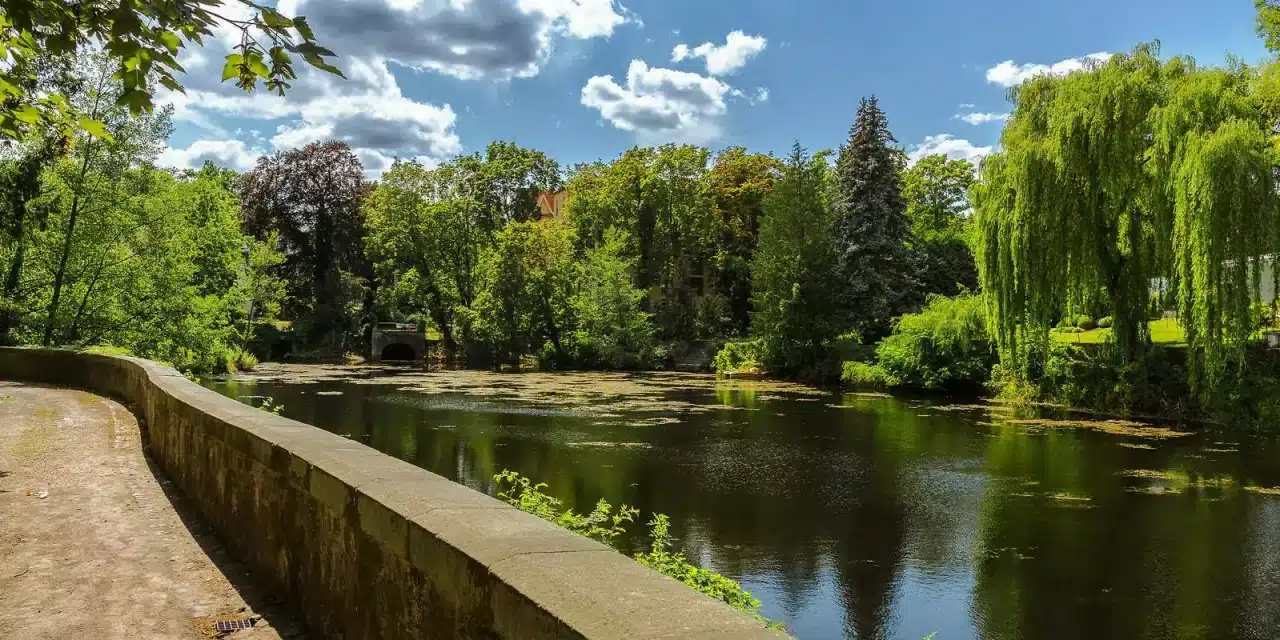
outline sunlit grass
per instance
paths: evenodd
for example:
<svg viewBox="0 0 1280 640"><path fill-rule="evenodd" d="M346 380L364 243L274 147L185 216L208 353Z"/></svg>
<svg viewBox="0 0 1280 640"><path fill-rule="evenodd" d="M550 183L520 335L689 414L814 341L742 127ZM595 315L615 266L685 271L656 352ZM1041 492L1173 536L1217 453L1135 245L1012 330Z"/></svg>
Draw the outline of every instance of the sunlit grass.
<svg viewBox="0 0 1280 640"><path fill-rule="evenodd" d="M1185 332L1175 319L1161 319L1149 323L1153 343L1162 344L1185 344ZM1053 339L1062 342L1080 344L1102 344L1111 339L1111 329L1096 329L1079 333L1062 333L1056 332L1050 333Z"/></svg>

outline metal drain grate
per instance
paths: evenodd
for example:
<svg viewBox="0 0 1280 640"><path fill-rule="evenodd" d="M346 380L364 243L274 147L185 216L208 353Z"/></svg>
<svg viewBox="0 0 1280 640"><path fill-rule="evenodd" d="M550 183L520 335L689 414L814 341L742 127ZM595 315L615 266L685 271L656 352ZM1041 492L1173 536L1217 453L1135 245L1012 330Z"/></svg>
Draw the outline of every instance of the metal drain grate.
<svg viewBox="0 0 1280 640"><path fill-rule="evenodd" d="M247 619L217 621L214 626L215 633L228 633L240 630L248 630L254 627L256 620L252 618L245 618Z"/></svg>

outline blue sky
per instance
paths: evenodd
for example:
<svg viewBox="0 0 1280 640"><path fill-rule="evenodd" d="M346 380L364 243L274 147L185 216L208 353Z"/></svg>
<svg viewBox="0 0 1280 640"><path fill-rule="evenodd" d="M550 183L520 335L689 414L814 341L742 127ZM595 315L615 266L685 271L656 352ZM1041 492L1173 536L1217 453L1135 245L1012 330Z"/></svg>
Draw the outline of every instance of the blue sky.
<svg viewBox="0 0 1280 640"><path fill-rule="evenodd" d="M289 96L247 95L216 78L233 35L227 32L181 58L189 70L187 95L161 94L160 100L174 104L176 129L161 163L195 167L207 160L244 170L260 155L332 137L349 142L374 178L395 158L416 158L429 163L482 149L494 138L541 149L565 164L612 158L636 143L692 142L718 148L733 145L782 154L797 140L811 149L836 148L844 139L861 96L878 94L898 141L910 152L943 151L955 157L977 157L998 142L1007 86L1030 73L1070 69L1089 54L1126 51L1138 42L1160 39L1165 55L1190 54L1203 64L1219 64L1228 52L1256 62L1266 54L1254 31L1251 0L1077 0L1069 3L1032 0L791 0L280 0L283 13L307 15L322 43L337 51L348 81L305 70Z"/></svg>

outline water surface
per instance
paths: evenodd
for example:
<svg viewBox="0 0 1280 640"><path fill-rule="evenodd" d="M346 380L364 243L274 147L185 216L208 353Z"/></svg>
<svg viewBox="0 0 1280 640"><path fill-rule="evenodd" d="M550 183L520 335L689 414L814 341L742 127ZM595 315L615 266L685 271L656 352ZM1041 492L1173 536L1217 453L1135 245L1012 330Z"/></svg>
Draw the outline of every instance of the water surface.
<svg viewBox="0 0 1280 640"><path fill-rule="evenodd" d="M788 384L724 381L692 374L503 374L457 371L427 373L401 368L266 365L258 374L209 385L222 393L255 404L268 395L284 407L283 414L354 439L481 491L492 491L492 475L507 468L551 485L549 492L582 511L601 498L672 516L676 534L693 560L740 581L764 603L762 614L783 622L799 639L886 638L917 640L935 631L937 640L976 638L1280 638L1280 444L1274 436L1243 436L1205 431L1189 434L1134 425L1035 421L1001 406L963 405L828 393ZM645 528L637 522L619 546L634 552L646 544Z"/></svg>

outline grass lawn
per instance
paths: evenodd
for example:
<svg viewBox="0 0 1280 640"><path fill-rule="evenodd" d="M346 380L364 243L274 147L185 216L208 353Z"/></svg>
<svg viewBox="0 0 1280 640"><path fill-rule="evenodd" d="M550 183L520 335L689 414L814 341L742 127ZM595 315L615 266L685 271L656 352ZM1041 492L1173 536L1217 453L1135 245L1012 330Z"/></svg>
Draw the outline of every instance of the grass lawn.
<svg viewBox="0 0 1280 640"><path fill-rule="evenodd" d="M1149 323L1153 343L1180 344L1185 343L1185 333L1175 319L1162 319ZM1099 344L1104 343L1110 339L1111 329L1095 329L1080 333L1051 333L1051 337L1055 340L1066 343L1089 344Z"/></svg>

